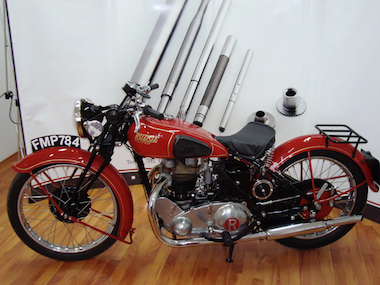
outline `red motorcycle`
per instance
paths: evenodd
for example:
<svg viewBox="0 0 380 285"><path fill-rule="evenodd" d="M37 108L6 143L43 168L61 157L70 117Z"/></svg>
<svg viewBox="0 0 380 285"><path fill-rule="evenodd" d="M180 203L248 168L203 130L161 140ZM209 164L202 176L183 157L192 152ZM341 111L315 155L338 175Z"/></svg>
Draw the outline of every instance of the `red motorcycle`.
<svg viewBox="0 0 380 285"><path fill-rule="evenodd" d="M193 124L159 113L144 103L144 99L149 97L148 93L159 85L144 85L128 82L123 88L127 94L120 105L98 106L87 100L77 101L75 108L75 119L80 136L88 139L91 143L88 151L73 147L55 147L42 149L27 156L13 166L18 173L11 186L8 197L8 212L10 221L18 236L32 249L48 257L61 260L78 260L90 258L105 251L118 240L130 244L134 233L133 222L133 202L129 188L123 176L110 164L115 146L125 145L131 152L137 164L140 178L146 194L150 224L157 238L165 244L177 247L218 242L230 248L227 261L232 261L233 246L240 241L253 240L275 240L286 246L302 249L314 248L330 244L345 235L357 222L362 220L367 198L368 187L377 193L380 180L379 162L368 152L358 150L358 145L367 141L345 125L317 125L320 134L301 136L274 148L275 129L260 122L249 122L243 129L231 136L216 136ZM160 158L161 162L147 173L142 157Z"/></svg>

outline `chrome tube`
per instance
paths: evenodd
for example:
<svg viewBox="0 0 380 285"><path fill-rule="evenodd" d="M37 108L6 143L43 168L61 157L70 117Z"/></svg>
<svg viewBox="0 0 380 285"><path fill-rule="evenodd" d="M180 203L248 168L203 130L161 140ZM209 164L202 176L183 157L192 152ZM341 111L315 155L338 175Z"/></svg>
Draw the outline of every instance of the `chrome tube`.
<svg viewBox="0 0 380 285"><path fill-rule="evenodd" d="M216 40L218 36L232 0L224 0L221 5L208 37L201 54L193 74L190 82L183 99L177 116L179 118L185 120L194 95L199 84L202 75L210 55L213 49Z"/></svg>
<svg viewBox="0 0 380 285"><path fill-rule="evenodd" d="M153 75L164 50L179 18L185 4L188 0L166 0L165 7L161 13L154 28L132 76L131 81L136 83L145 84L150 81Z"/></svg>
<svg viewBox="0 0 380 285"><path fill-rule="evenodd" d="M331 220L324 221L320 221L308 223L296 224L282 227L268 230L265 232L267 233L266 238L268 240L273 240L287 238L296 236L301 235L311 234L317 232L321 232L326 230L331 227L340 226L355 223L361 221L363 217L362 215L356 215L354 216L339 217Z"/></svg>
<svg viewBox="0 0 380 285"><path fill-rule="evenodd" d="M207 6L210 0L202 0L197 12L191 22L189 27L174 63L172 69L162 93L161 98L159 105L157 109L160 113L164 113L177 85L194 43L200 29Z"/></svg>
<svg viewBox="0 0 380 285"><path fill-rule="evenodd" d="M220 124L219 129L222 132L224 132L225 128L230 116L241 87L243 81L247 71L253 54L253 50L249 49L246 54L241 68L238 75L236 82L225 111Z"/></svg>
<svg viewBox="0 0 380 285"><path fill-rule="evenodd" d="M202 126L207 114L208 110L210 107L214 98L228 63L236 43L236 37L231 35L227 37L224 45L213 73L206 90L201 102L194 119L193 123L199 126Z"/></svg>

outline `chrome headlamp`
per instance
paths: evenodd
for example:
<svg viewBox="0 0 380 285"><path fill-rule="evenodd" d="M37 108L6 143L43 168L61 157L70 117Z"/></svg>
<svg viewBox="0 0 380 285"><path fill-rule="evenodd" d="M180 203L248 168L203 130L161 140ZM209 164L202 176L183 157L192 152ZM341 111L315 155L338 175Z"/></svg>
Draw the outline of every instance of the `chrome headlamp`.
<svg viewBox="0 0 380 285"><path fill-rule="evenodd" d="M93 120L89 121L85 121L83 124L83 126L88 134L92 137L97 137L101 135L103 131L103 126L101 122L97 120Z"/></svg>
<svg viewBox="0 0 380 285"><path fill-rule="evenodd" d="M83 138L87 136L96 137L100 135L103 131L103 126L101 122L97 120L91 119L97 116L102 113L101 112L98 106L94 105L94 103L87 99L82 99L75 102L74 119L77 131L79 136Z"/></svg>

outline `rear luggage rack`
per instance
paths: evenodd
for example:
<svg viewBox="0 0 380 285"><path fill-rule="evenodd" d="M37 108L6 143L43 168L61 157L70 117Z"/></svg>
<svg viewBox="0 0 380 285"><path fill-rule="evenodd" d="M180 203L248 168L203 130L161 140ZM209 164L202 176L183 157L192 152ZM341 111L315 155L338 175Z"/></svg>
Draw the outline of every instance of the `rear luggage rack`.
<svg viewBox="0 0 380 285"><path fill-rule="evenodd" d="M352 144L355 146L352 156L353 159L359 144L363 144L368 142L367 140L356 132L346 125L338 124L318 124L314 126L320 131L318 132L326 137L326 147L328 147L328 141L335 143Z"/></svg>

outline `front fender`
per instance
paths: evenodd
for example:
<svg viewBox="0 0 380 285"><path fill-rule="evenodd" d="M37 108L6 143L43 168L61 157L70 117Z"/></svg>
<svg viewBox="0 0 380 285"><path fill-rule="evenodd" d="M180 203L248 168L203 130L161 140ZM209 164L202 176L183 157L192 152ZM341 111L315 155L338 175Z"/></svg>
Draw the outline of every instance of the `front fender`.
<svg viewBox="0 0 380 285"><path fill-rule="evenodd" d="M16 163L12 166L14 170L20 173L27 173L39 167L56 163L69 163L85 167L91 157L91 153L82 149L63 147L53 147L41 150L31 154ZM118 231L118 238L124 240L131 230L133 219L133 203L130 190L126 182L116 168L109 164L105 168L100 175L112 189L118 202L120 210L120 225ZM104 161L102 157L97 156L91 166L91 170L95 172L98 170Z"/></svg>
<svg viewBox="0 0 380 285"><path fill-rule="evenodd" d="M277 147L274 153L273 158L273 165L269 168L273 171L277 171L282 164L289 159L303 152L314 150L330 150L335 151L341 153L345 155L354 161L359 167L362 171L365 177L366 181L369 186L374 192L378 192L378 189L374 183L372 173L368 164L365 159L364 155L359 151L356 150L354 158L352 158L352 155L355 150L351 144L333 143L335 142L328 141L328 146L326 146L326 137L320 134L311 135L301 136L288 141L284 143Z"/></svg>

